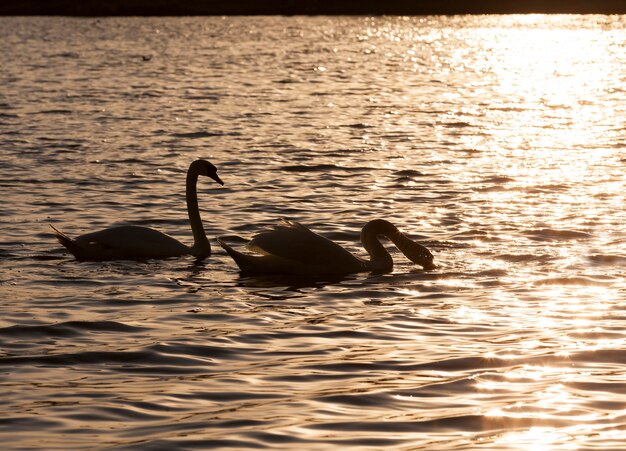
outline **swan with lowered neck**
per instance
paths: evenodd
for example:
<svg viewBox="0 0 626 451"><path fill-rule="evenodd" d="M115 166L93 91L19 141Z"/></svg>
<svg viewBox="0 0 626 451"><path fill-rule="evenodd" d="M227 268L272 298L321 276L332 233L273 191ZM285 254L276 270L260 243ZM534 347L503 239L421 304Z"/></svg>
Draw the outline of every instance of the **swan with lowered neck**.
<svg viewBox="0 0 626 451"><path fill-rule="evenodd" d="M186 180L186 200L189 219L195 243L190 247L168 235L151 228L138 226L120 226L82 235L76 238L69 237L52 226L58 241L74 255L77 260L86 261L157 259L187 255L192 255L199 259L203 259L209 256L211 252L211 247L203 227L199 211L196 188L198 176L207 176L223 186L223 183L217 174L217 168L209 162L204 160L197 160L192 162L188 170Z"/></svg>
<svg viewBox="0 0 626 451"><path fill-rule="evenodd" d="M390 239L409 260L427 269L434 269L433 256L427 248L410 239L389 222L380 218L369 222L362 228L361 240L370 257L370 261L356 256L334 242L315 233L306 227L296 222L284 220L273 228L254 237L248 244L248 248L261 255L244 254L234 249L218 238L219 243L233 259L243 273L256 274L334 275L338 275L370 271L377 273L391 272L393 268L392 257L379 240L379 236L384 236Z"/></svg>

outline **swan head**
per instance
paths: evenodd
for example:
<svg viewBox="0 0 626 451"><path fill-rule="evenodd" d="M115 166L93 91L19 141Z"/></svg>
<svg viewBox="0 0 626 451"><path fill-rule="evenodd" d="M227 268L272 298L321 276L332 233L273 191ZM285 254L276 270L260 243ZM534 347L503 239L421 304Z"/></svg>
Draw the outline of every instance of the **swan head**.
<svg viewBox="0 0 626 451"><path fill-rule="evenodd" d="M381 219L375 219L367 223L364 227L361 234L361 239L366 249L375 247L373 242L378 235L387 236L409 260L421 266L427 270L435 269L434 259L433 254L424 246L414 241L398 230L397 227L388 221Z"/></svg>
<svg viewBox="0 0 626 451"><path fill-rule="evenodd" d="M421 266L426 270L430 270L435 269L434 257L430 250L423 246L407 238L399 247L405 256L414 263L415 263Z"/></svg>
<svg viewBox="0 0 626 451"><path fill-rule="evenodd" d="M198 175L206 176L212 179L221 185L225 185L217 174L217 168L213 164L208 161L200 159L195 161L191 163L189 170L190 173L194 173Z"/></svg>

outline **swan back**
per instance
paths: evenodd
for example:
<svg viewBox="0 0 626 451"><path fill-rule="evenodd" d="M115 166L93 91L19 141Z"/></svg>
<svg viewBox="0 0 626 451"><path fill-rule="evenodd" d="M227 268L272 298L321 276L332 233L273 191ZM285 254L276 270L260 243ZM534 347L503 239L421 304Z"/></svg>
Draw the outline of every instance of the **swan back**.
<svg viewBox="0 0 626 451"><path fill-rule="evenodd" d="M308 266L326 268L324 272L334 272L335 268L352 269L356 267L362 270L362 262L349 252L329 239L315 233L300 223L287 220L283 220L271 229L255 236L248 245L249 249L264 255L272 255L281 259Z"/></svg>
<svg viewBox="0 0 626 451"><path fill-rule="evenodd" d="M82 235L73 239L62 233L55 230L58 240L79 260L93 260L91 261L125 259L136 260L173 257L192 253L190 248L172 237L159 231L145 227L128 225L116 227Z"/></svg>

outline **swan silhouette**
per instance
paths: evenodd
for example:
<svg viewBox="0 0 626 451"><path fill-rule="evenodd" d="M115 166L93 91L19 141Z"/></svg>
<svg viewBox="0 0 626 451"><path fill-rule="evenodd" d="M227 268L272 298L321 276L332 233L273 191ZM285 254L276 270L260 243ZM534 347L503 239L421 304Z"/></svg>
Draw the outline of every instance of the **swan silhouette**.
<svg viewBox="0 0 626 451"><path fill-rule="evenodd" d="M271 229L255 236L247 245L250 250L261 255L244 254L234 249L218 238L219 243L233 259L243 273L256 274L332 275L339 275L369 271L377 273L391 272L393 268L392 257L379 240L379 236L385 236L391 240L409 260L427 269L434 269L433 256L427 248L410 239L389 222L380 218L368 222L362 229L361 240L370 257L369 261L354 255L336 243L315 233L300 223L287 220L283 220Z"/></svg>
<svg viewBox="0 0 626 451"><path fill-rule="evenodd" d="M223 186L223 183L217 174L217 168L209 162L204 160L196 160L189 166L186 179L186 200L189 219L195 243L190 247L168 235L151 228L138 226L120 226L82 235L76 238L71 238L51 225L59 242L64 246L80 261L128 260L145 259L157 259L187 255L192 255L202 260L211 254L211 246L203 228L198 205L196 188L198 176L207 176Z"/></svg>

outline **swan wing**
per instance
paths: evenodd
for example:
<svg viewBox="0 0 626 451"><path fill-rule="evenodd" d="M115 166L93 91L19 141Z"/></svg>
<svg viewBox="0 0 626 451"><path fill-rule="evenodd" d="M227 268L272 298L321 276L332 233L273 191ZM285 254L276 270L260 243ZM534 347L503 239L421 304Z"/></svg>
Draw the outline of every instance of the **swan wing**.
<svg viewBox="0 0 626 451"><path fill-rule="evenodd" d="M132 226L121 226L82 235L73 241L85 251L85 259L100 259L104 260L122 258L138 259L151 258L164 258L183 255L190 253L190 248L168 235L148 227Z"/></svg>
<svg viewBox="0 0 626 451"><path fill-rule="evenodd" d="M249 249L264 255L270 255L299 264L321 267L326 266L336 266L340 267L360 265L359 259L349 252L334 242L312 231L298 222L283 220L271 229L255 236L248 245Z"/></svg>

